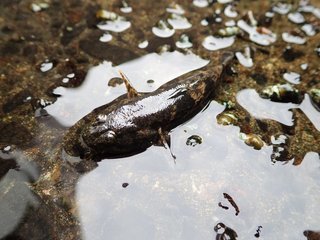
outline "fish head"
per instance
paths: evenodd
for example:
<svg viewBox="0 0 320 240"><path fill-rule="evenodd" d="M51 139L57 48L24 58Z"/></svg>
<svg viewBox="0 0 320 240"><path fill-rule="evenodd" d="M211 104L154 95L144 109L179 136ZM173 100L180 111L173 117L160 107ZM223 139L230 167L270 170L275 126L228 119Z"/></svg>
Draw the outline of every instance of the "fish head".
<svg viewBox="0 0 320 240"><path fill-rule="evenodd" d="M126 152L131 152L139 147L137 141L136 142L138 136L136 126L133 125L127 122L121 122L118 118L112 117L114 118L102 118L99 116L92 121L88 123L83 127L81 135L81 141L83 146L95 155L110 157L118 156L126 154Z"/></svg>
<svg viewBox="0 0 320 240"><path fill-rule="evenodd" d="M108 115L99 114L98 116L84 126L81 136L85 144L91 148L95 148L98 146L103 145L105 145L103 146L116 144L116 143L120 141L118 140L121 135L122 130L123 129L114 127L110 122L107 116Z"/></svg>

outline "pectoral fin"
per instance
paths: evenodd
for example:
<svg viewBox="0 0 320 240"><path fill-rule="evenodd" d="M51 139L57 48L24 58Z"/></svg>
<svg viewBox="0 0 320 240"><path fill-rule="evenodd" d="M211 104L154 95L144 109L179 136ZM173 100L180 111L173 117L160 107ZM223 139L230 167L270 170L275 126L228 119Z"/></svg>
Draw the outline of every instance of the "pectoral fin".
<svg viewBox="0 0 320 240"><path fill-rule="evenodd" d="M176 160L176 156L172 153L170 145L171 145L170 136L168 133L164 133L160 127L158 130L159 135L160 139L159 137L160 144L158 145L162 145L164 148L169 150L171 155L174 160L175 164L176 163L175 158Z"/></svg>
<svg viewBox="0 0 320 240"><path fill-rule="evenodd" d="M122 71L119 70L119 73L125 84L127 90L127 94L128 98L131 98L139 96L139 94L136 90L131 84L129 80Z"/></svg>

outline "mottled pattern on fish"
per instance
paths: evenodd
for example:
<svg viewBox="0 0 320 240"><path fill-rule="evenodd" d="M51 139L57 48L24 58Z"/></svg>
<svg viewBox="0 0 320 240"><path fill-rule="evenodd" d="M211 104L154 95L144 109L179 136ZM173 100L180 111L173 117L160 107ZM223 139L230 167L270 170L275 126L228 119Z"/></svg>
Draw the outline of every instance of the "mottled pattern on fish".
<svg viewBox="0 0 320 240"><path fill-rule="evenodd" d="M154 144L158 144L169 137L168 133L174 128L190 119L204 108L211 100L215 92L218 83L222 76L224 67L222 64L214 66L209 64L204 68L190 72L172 80L162 86L153 92L147 93L140 93L134 97L129 97L125 94L107 104L97 108L80 120L73 126L69 130L65 138L65 149L70 155L81 156L88 155L100 159L106 157L117 157L134 154L142 151ZM163 133L163 137L159 136Z"/></svg>

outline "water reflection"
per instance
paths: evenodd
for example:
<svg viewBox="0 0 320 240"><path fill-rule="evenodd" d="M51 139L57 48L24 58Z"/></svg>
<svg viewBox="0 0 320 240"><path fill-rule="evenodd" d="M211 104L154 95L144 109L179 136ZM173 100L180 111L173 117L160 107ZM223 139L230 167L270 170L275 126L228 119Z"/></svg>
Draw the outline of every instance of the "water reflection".
<svg viewBox="0 0 320 240"><path fill-rule="evenodd" d="M272 102L266 99L262 99L257 92L253 89L247 89L240 91L237 95L237 100L241 106L242 106L252 115L256 118L267 119L271 119L279 122L288 126L293 126L293 114L289 109L295 108L299 105L290 103L282 103Z"/></svg>
<svg viewBox="0 0 320 240"><path fill-rule="evenodd" d="M320 131L320 125L319 121L320 117L320 112L315 109L312 104L309 95L307 94L304 95L304 99L300 105L291 103L280 103L269 101L271 100L262 99L257 92L253 89L247 89L240 91L237 95L237 101L251 114L256 118L265 119L271 119L279 122L288 126L293 126L293 115L291 110L289 109L300 108L313 124L318 131Z"/></svg>
<svg viewBox="0 0 320 240"><path fill-rule="evenodd" d="M214 227L221 223L236 232L240 239L252 239L257 232L257 226L263 226L260 236L266 239L277 239L277 236L286 236L281 239L293 239L302 238L305 228L316 229L320 221L319 210L319 171L320 163L318 154L308 153L299 168L291 165L271 164L270 157L273 147L264 147L259 151L247 147L244 142L235 136L239 135L239 128L234 126L219 126L216 121L216 116L224 110L223 106L213 101L209 108L185 124L172 131L172 150L177 158L175 164L167 150L161 147L151 147L145 152L138 155L117 160L106 160L99 162L99 167L82 177L77 185L76 194L84 239L117 239L212 239L216 235ZM236 216L232 206L227 210L219 207L219 202L227 203L223 193L228 193L236 203L241 212ZM190 135L202 136L203 143L192 147L184 144ZM123 183L127 183L127 187L123 189Z"/></svg>
<svg viewBox="0 0 320 240"><path fill-rule="evenodd" d="M30 188L29 183L34 182L38 177L38 171L35 165L27 161L26 157L22 155L19 151L15 151L10 153L6 153L0 152L0 166L1 170L7 166L9 161L14 163L13 167L9 167L4 175L0 177L0 239L1 239L11 233L18 225L23 219L26 212L29 207L35 207L39 204L36 198L33 194Z"/></svg>

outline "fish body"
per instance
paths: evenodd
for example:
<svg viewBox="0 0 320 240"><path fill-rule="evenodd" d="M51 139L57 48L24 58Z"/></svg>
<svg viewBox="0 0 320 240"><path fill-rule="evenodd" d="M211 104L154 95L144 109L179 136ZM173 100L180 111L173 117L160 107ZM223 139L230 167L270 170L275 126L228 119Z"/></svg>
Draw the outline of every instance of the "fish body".
<svg viewBox="0 0 320 240"><path fill-rule="evenodd" d="M162 143L167 139L171 130L190 119L202 110L211 100L223 74L224 64L215 66L208 65L204 68L187 73L164 84L153 92L133 94L129 97L125 94L111 102L95 109L70 128L65 138L65 150L70 154L74 156L82 156L89 155L99 159L104 158L111 158L131 155L145 150L152 145Z"/></svg>

